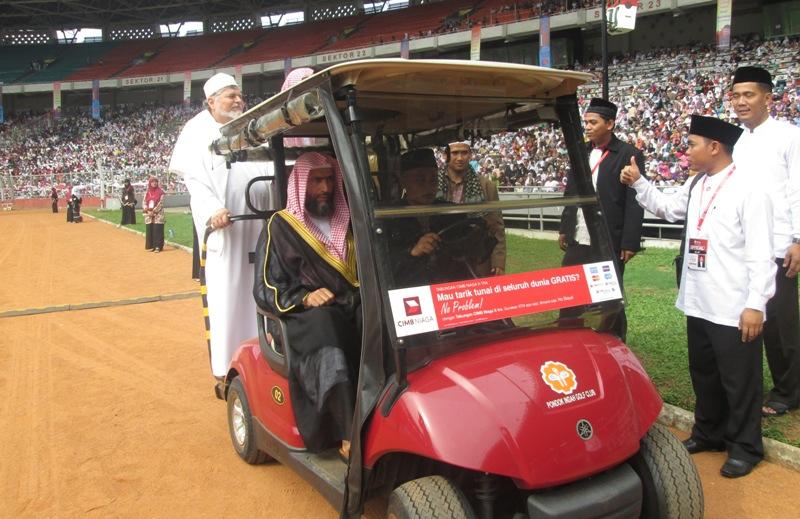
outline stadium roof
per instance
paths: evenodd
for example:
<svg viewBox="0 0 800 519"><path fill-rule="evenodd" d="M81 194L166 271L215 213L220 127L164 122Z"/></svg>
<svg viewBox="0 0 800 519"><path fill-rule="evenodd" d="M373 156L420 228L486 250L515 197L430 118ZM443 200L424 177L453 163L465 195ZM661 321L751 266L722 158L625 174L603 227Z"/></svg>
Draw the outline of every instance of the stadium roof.
<svg viewBox="0 0 800 519"><path fill-rule="evenodd" d="M252 17L275 13L301 10L310 5L330 4L334 2L283 1L263 0L54 0L3 0L0 12L0 30L37 29L51 29L55 30L88 27L100 28L124 25L137 26L214 18Z"/></svg>

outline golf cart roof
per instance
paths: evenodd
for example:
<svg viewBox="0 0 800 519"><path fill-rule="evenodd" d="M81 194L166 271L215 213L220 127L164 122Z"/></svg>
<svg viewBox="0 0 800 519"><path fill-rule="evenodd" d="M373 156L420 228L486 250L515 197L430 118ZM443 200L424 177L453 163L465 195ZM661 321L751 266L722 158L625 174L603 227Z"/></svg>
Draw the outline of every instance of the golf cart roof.
<svg viewBox="0 0 800 519"><path fill-rule="evenodd" d="M529 103L541 105L560 96L574 94L579 86L591 80L591 75L579 72L558 70L527 65L459 60L409 60L397 58L353 61L332 66L307 78L291 88L281 92L254 107L221 128L222 135L229 136L242 131L250 121L282 108L290 101L330 80L334 93L346 87L354 87L358 93L360 107L366 110L366 131L370 131L370 118L387 133L417 131L437 126L442 127L484 116L512 103ZM327 130L322 120L303 126L302 130L291 129L281 133L285 135L324 135Z"/></svg>
<svg viewBox="0 0 800 519"><path fill-rule="evenodd" d="M322 72L330 75L335 89L352 84L360 92L378 92L392 94L413 94L505 98L551 98L574 93L578 87L591 79L591 74L516 64L459 60L408 60L400 58L356 61L333 66Z"/></svg>

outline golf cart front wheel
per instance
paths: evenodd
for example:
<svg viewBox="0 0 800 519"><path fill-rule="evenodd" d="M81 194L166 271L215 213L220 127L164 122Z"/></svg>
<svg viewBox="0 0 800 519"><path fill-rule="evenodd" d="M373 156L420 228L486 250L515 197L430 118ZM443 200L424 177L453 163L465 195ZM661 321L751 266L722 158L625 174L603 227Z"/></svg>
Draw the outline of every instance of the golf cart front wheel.
<svg viewBox="0 0 800 519"><path fill-rule="evenodd" d="M439 476L431 476L409 481L396 488L390 495L388 507L388 519L472 519L476 517L468 501L459 488L446 478Z"/></svg>
<svg viewBox="0 0 800 519"><path fill-rule="evenodd" d="M239 378L234 378L230 385L227 397L227 413L230 436L235 450L242 459L249 464L262 464L271 459L267 454L259 450L255 444L253 433L253 421L246 394Z"/></svg>
<svg viewBox="0 0 800 519"><path fill-rule="evenodd" d="M643 498L641 518L651 519L701 519L704 514L704 496L699 476L690 454L676 437L665 426L655 423L642 440L640 450L629 462L642 481Z"/></svg>

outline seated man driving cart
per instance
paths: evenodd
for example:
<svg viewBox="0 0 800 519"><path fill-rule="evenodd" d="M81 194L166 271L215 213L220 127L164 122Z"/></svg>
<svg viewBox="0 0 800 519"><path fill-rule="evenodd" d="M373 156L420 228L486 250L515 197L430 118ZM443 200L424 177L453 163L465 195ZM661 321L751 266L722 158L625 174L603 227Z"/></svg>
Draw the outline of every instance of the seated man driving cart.
<svg viewBox="0 0 800 519"><path fill-rule="evenodd" d="M401 286L436 283L478 277L477 268L487 262L498 240L489 235L485 219L463 214L437 214L429 216L423 215L412 218L395 219L390 222L388 241L391 255L394 261L392 268L396 283ZM437 165L433 150L425 147L403 153L400 162L400 171L397 177L404 194L399 204L409 206L438 204L445 205L450 204L443 200L437 200Z"/></svg>

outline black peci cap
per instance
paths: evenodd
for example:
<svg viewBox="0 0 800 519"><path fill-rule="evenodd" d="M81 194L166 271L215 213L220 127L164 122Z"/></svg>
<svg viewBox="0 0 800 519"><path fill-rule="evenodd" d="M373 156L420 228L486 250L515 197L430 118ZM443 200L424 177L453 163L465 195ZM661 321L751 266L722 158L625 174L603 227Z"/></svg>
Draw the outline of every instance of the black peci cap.
<svg viewBox="0 0 800 519"><path fill-rule="evenodd" d="M771 74L766 70L764 68L751 66L742 66L737 69L734 75L733 84L749 82L754 82L768 85L771 89L773 86Z"/></svg>
<svg viewBox="0 0 800 519"><path fill-rule="evenodd" d="M587 113L596 113L608 119L616 119L618 108L615 104L600 98L592 98L588 107L585 111Z"/></svg>
<svg viewBox="0 0 800 519"><path fill-rule="evenodd" d="M401 155L401 172L416 168L424 167L437 168L438 166L432 149L428 148L421 148L409 151Z"/></svg>
<svg viewBox="0 0 800 519"><path fill-rule="evenodd" d="M696 115L692 115L689 133L695 135L701 136L727 145L733 147L738 140L743 131L741 128L716 118Z"/></svg>

